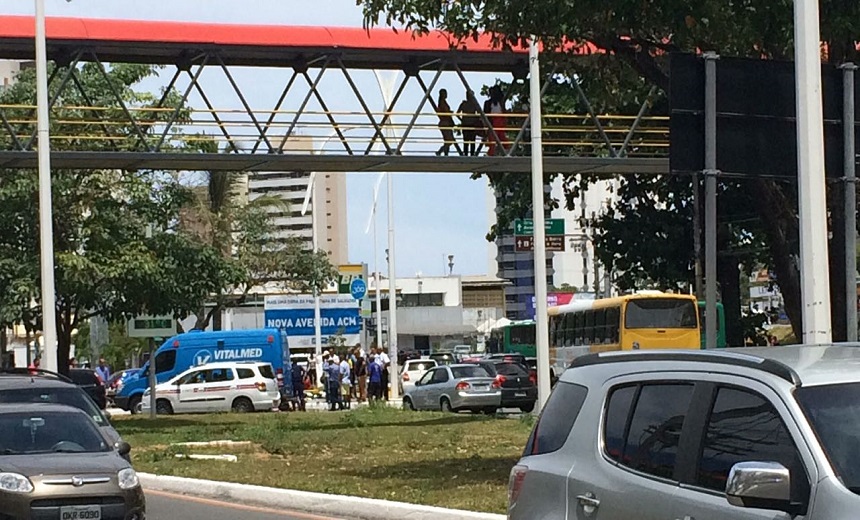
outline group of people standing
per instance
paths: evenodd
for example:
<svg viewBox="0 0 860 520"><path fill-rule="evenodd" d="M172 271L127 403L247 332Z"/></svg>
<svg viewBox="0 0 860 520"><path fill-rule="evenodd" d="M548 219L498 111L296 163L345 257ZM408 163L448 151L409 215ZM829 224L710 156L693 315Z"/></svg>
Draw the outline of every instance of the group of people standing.
<svg viewBox="0 0 860 520"><path fill-rule="evenodd" d="M501 88L497 85L490 88L488 92L488 97L483 106L483 112L492 127L486 129L482 116L482 111L472 90L468 90L465 98L454 113L448 102L448 93L446 89L439 89L436 111L439 120L438 125L443 138L443 144L436 152L436 156L443 155L448 156L451 148L456 142L454 132L457 126L453 117L457 116L460 120L460 128L463 138L463 147L460 155L477 156L477 139L479 135L487 145L487 155L496 155L499 141L505 148L507 139L506 135L505 98Z"/></svg>
<svg viewBox="0 0 860 520"><path fill-rule="evenodd" d="M389 356L382 349L372 348L368 355L359 345L339 353L327 351L323 353L323 365L322 382L326 391L326 399L330 410L337 410L350 409L353 398L360 403L369 400L388 399L388 372L391 361Z"/></svg>

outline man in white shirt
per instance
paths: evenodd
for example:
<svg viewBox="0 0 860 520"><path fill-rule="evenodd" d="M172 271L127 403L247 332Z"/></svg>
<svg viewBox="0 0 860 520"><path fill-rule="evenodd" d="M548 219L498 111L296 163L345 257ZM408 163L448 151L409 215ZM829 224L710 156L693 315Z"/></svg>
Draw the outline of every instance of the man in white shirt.
<svg viewBox="0 0 860 520"><path fill-rule="evenodd" d="M384 349L380 349L379 354L376 358L376 362L380 364L383 369L382 374L382 390L383 396L386 401L389 399L389 376L390 358Z"/></svg>
<svg viewBox="0 0 860 520"><path fill-rule="evenodd" d="M351 370L348 359L347 360L346 355L340 363L340 372L341 394L342 398L340 403L341 409L347 408L347 409L351 408L351 401L350 397L351 389Z"/></svg>

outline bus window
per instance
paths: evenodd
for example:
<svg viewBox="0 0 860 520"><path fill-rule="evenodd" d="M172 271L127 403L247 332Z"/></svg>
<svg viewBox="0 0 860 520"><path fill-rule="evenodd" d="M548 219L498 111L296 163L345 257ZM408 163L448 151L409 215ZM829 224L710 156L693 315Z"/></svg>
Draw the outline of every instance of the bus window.
<svg viewBox="0 0 860 520"><path fill-rule="evenodd" d="M693 301L684 299L658 298L632 299L627 303L625 315L625 327L632 329L663 328L697 328L697 313L696 306Z"/></svg>
<svg viewBox="0 0 860 520"><path fill-rule="evenodd" d="M607 309L606 310L606 333L609 343L617 344L619 340L619 332L620 308L616 307L612 307Z"/></svg>
<svg viewBox="0 0 860 520"><path fill-rule="evenodd" d="M585 316L584 325L583 341L585 345L590 345L594 343L594 311L589 310L584 313Z"/></svg>
<svg viewBox="0 0 860 520"><path fill-rule="evenodd" d="M513 326L510 329L510 343L513 345L534 345L536 340L535 324L530 323Z"/></svg>
<svg viewBox="0 0 860 520"><path fill-rule="evenodd" d="M571 335L570 337L572 340L571 345L579 346L582 345L582 320L583 318L581 312L576 313L568 315L570 320L571 327L570 331Z"/></svg>
<svg viewBox="0 0 860 520"><path fill-rule="evenodd" d="M605 324L605 309L599 309L594 311L594 324L593 343L598 344L609 343L606 341Z"/></svg>
<svg viewBox="0 0 860 520"><path fill-rule="evenodd" d="M561 338L560 339L560 344L565 347L571 346L573 343L573 314L566 314L560 317L560 327L562 330Z"/></svg>

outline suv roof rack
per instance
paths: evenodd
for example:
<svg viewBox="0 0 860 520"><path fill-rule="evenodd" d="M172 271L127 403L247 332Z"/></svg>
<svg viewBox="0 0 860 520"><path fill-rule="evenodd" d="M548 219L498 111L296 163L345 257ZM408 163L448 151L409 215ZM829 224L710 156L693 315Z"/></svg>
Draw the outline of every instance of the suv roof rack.
<svg viewBox="0 0 860 520"><path fill-rule="evenodd" d="M64 382L75 384L73 380L59 373L45 369L39 368L7 367L0 369L0 375L34 376L43 376L52 377Z"/></svg>
<svg viewBox="0 0 860 520"><path fill-rule="evenodd" d="M771 359L742 353L693 350L663 351L640 351L620 351L588 354L574 359L568 367L571 368L630 361L671 361L688 362L692 361L743 367L761 370L781 378L797 386L801 385L801 379L795 370L781 362Z"/></svg>

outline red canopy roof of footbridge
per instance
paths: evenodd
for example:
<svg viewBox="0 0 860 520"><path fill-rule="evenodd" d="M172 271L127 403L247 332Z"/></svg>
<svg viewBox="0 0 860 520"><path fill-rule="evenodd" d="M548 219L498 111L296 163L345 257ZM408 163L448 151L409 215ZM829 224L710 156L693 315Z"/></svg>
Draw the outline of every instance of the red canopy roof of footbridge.
<svg viewBox="0 0 860 520"><path fill-rule="evenodd" d="M267 66L289 66L297 60L308 60L324 54L338 53L348 68L399 69L409 64L422 65L441 59L456 57L456 61L463 70L499 72L527 66L527 53L525 49L503 50L492 48L489 35L483 35L476 40L457 40L448 34L437 30L421 37L407 31L385 28L371 28L256 25L247 25L51 17L47 19L48 51L51 59L67 57L83 48L96 53L101 61L174 64L191 59L202 52L216 51L228 65ZM32 59L34 54L34 18L26 16L0 16L0 58L15 59ZM586 55L591 51L584 47L581 52Z"/></svg>

